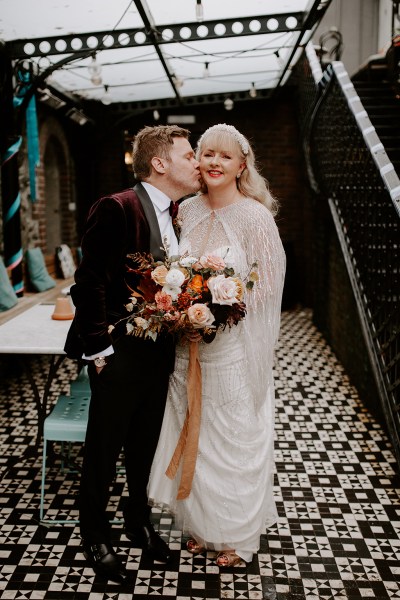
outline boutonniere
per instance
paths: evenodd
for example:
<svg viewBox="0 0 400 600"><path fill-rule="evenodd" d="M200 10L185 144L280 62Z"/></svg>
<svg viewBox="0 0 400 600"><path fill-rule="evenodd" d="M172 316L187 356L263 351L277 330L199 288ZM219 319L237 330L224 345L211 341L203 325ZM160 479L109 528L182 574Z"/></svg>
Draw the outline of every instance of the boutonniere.
<svg viewBox="0 0 400 600"><path fill-rule="evenodd" d="M179 214L172 219L172 223L175 233L176 236L179 242L180 239L180 236L181 232L182 222L179 216Z"/></svg>

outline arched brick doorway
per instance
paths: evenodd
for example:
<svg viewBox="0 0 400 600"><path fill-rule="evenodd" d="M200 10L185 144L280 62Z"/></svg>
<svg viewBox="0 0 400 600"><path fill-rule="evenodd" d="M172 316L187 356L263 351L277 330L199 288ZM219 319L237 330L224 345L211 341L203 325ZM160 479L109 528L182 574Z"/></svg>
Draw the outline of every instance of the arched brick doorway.
<svg viewBox="0 0 400 600"><path fill-rule="evenodd" d="M40 130L41 164L38 170L38 202L35 207L36 217L39 222L39 229L40 245L48 260L54 256L56 247L61 244L66 244L73 248L77 246L76 209L75 202L75 181L73 160L70 152L69 145L64 132L58 121L51 117L43 121Z"/></svg>
<svg viewBox="0 0 400 600"><path fill-rule="evenodd" d="M55 137L50 137L46 146L43 165L44 169L44 185L45 207L45 221L46 225L45 232L46 253L51 253L58 245L62 243L62 206L61 189L62 173L65 168L65 158L59 143Z"/></svg>

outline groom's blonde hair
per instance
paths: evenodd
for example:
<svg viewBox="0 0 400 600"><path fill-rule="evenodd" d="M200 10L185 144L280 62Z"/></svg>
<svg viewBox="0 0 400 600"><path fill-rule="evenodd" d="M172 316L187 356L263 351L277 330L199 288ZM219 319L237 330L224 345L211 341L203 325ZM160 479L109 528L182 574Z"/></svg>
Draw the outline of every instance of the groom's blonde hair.
<svg viewBox="0 0 400 600"><path fill-rule="evenodd" d="M190 134L189 130L180 127L175 125L160 125L158 126L147 126L140 130L135 137L132 145L133 151L132 157L133 159L133 169L136 179L141 180L148 178L151 174L152 167L151 160L155 157L166 159L170 159L170 150L174 142L174 138L181 137L188 139Z"/></svg>

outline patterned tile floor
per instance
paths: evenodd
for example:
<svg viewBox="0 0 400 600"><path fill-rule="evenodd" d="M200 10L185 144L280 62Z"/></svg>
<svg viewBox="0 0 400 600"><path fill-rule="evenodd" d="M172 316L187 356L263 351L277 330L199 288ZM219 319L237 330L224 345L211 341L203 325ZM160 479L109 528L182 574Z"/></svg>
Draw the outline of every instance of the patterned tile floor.
<svg viewBox="0 0 400 600"><path fill-rule="evenodd" d="M279 513L279 522L262 537L260 551L250 565L220 572L213 562L213 555L192 557L183 547L181 535L167 514L154 513L154 521L174 551L173 561L167 568L141 557L141 550L131 549L120 524L113 527L113 542L120 555L126 559L131 581L123 586L102 581L87 568L81 551L77 525L40 525L38 519L41 467L40 450L34 450L36 413L28 382L13 361L1 360L0 409L0 490L0 599L92 600L144 598L151 596L180 600L249 599L289 600L378 599L400 598L400 491L396 465L387 439L381 427L363 406L332 351L312 324L310 311L284 312L276 368L277 418L276 431L276 467L275 492ZM77 477L72 473L60 473L59 463L52 460L48 471L46 501L47 516L76 518ZM65 360L53 388L53 398L68 391L68 382L77 374L73 363ZM114 515L124 491L124 476L118 474L109 508ZM36 375L39 379L46 368L46 363L35 360Z"/></svg>

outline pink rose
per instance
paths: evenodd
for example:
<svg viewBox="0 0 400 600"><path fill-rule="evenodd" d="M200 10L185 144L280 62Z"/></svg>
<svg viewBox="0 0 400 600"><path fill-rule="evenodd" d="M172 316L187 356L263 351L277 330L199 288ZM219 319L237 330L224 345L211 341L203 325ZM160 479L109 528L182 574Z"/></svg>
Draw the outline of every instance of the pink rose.
<svg viewBox="0 0 400 600"><path fill-rule="evenodd" d="M223 275L219 275L208 279L208 286L212 296L213 303L223 305L231 305L238 302L238 298L239 292L237 282L231 277L226 277Z"/></svg>
<svg viewBox="0 0 400 600"><path fill-rule="evenodd" d="M172 300L171 296L163 291L158 291L155 295L155 301L158 309L161 310L165 311L169 311L172 306Z"/></svg>
<svg viewBox="0 0 400 600"><path fill-rule="evenodd" d="M215 319L208 307L204 304L196 303L198 304L194 304L188 308L187 313L190 322L195 329L205 328L211 326Z"/></svg>
<svg viewBox="0 0 400 600"><path fill-rule="evenodd" d="M203 255L199 260L199 261L203 268L207 268L212 269L216 271L221 271L226 267L225 262L221 257L210 254L206 255Z"/></svg>
<svg viewBox="0 0 400 600"><path fill-rule="evenodd" d="M155 283L162 286L165 285L166 276L168 273L168 269L163 265L159 265L161 266L158 266L153 270L151 274L151 278L155 281Z"/></svg>

